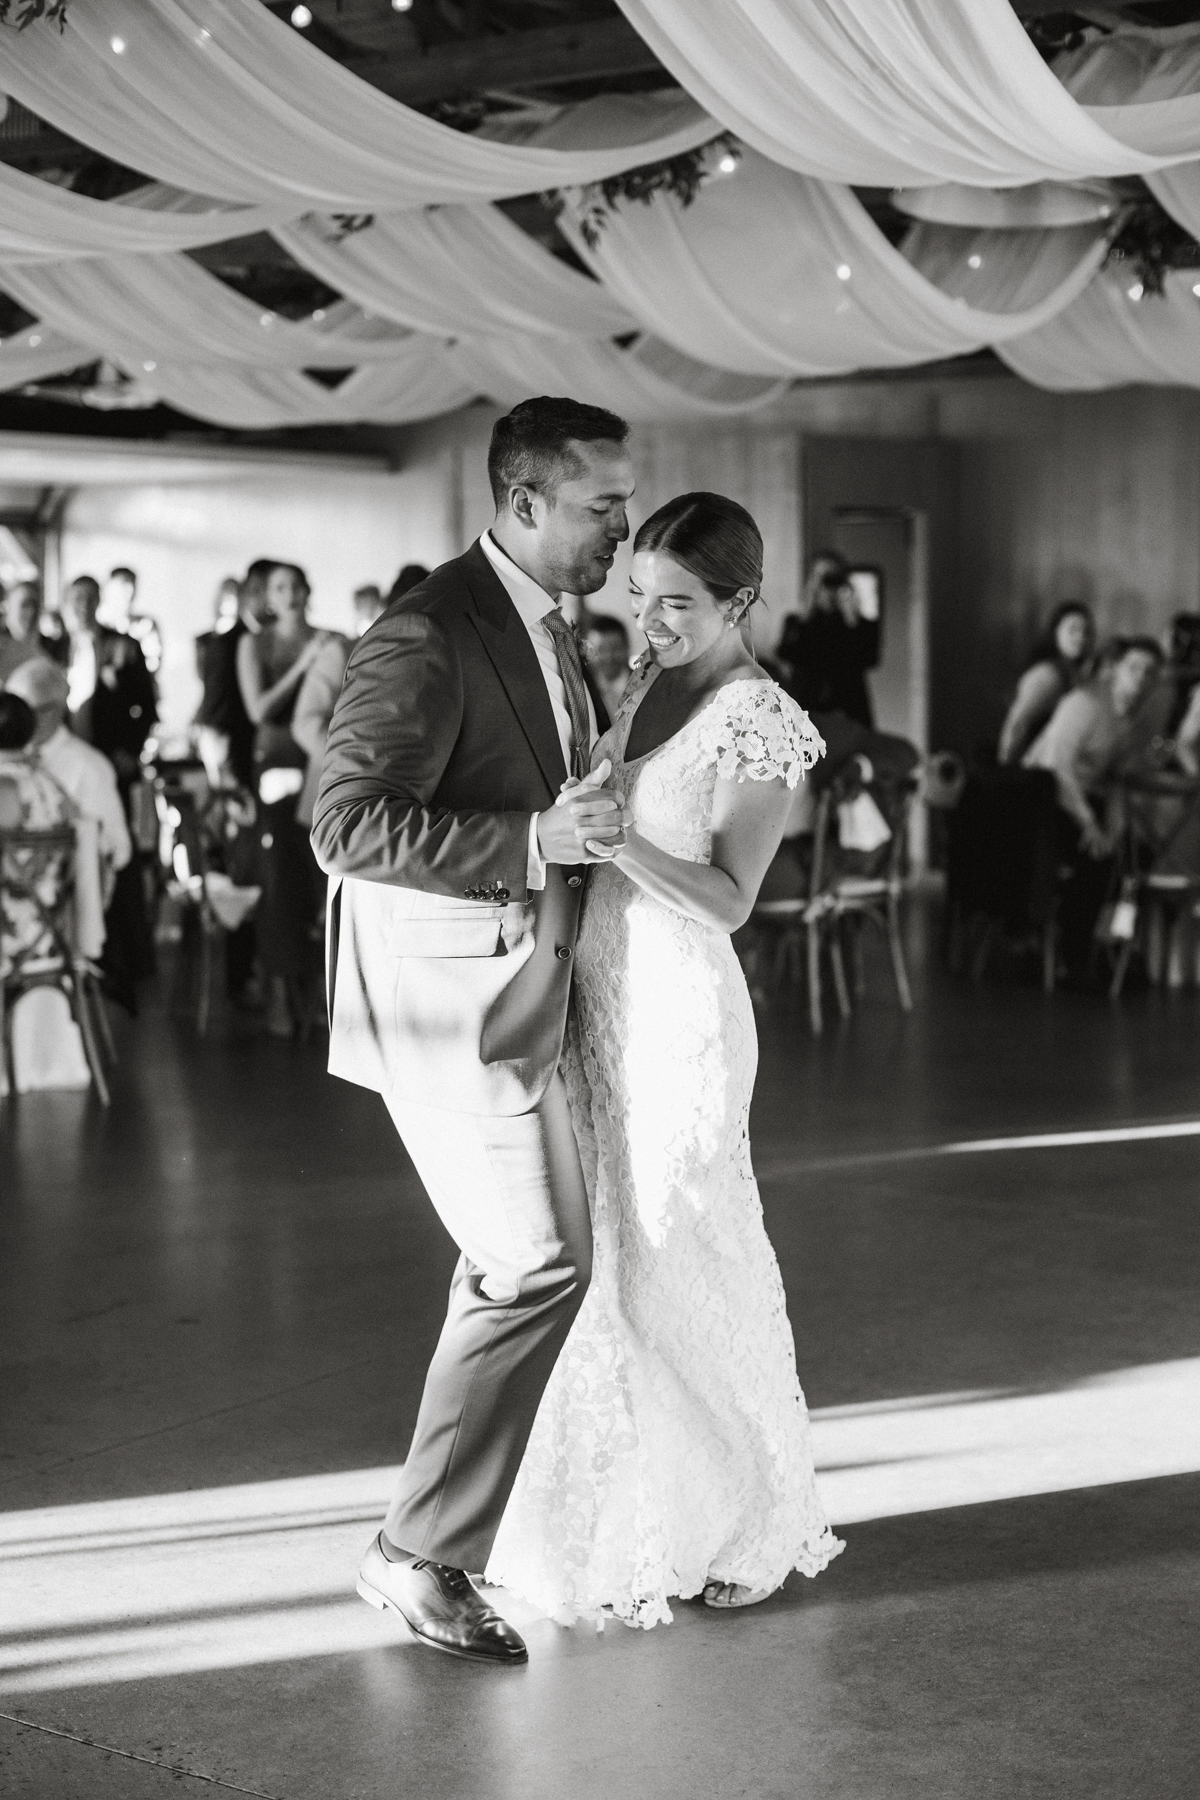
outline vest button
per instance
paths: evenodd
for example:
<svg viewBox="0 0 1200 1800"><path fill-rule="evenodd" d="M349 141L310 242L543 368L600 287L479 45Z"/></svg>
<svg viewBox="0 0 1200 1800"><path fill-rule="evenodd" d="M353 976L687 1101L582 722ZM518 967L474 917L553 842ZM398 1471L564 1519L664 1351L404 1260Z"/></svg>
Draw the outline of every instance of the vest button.
<svg viewBox="0 0 1200 1800"><path fill-rule="evenodd" d="M571 958L572 952L570 948L565 946L559 946L556 951L556 955L559 960L566 961Z"/></svg>
<svg viewBox="0 0 1200 1800"><path fill-rule="evenodd" d="M575 874L567 877L567 884L571 889L579 888L582 884L582 876Z"/></svg>

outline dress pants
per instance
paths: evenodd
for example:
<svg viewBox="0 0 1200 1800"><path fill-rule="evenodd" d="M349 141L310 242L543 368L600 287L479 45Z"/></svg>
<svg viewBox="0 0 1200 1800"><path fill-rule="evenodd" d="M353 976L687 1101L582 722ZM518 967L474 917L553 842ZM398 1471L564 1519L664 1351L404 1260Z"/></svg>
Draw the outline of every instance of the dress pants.
<svg viewBox="0 0 1200 1800"><path fill-rule="evenodd" d="M557 1071L537 1109L514 1117L479 1116L389 1100L392 1119L443 1222L462 1252L451 1286L447 1316L426 1380L413 1441L384 1529L391 1543L415 1555L473 1572L484 1570L547 1381L586 1291L591 1268L591 1227L587 1196L562 1075Z"/></svg>

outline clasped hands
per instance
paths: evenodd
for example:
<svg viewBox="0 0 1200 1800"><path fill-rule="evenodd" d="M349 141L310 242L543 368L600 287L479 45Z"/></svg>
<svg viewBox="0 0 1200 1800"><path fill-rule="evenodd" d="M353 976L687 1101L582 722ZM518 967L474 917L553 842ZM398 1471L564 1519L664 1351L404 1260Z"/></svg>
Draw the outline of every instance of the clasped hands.
<svg viewBox="0 0 1200 1800"><path fill-rule="evenodd" d="M553 807L537 815L537 834L539 851L547 863L566 864L594 863L612 860L625 845L625 832L631 818L622 791L606 786L612 764L606 757L595 770L581 780L571 776L563 785Z"/></svg>

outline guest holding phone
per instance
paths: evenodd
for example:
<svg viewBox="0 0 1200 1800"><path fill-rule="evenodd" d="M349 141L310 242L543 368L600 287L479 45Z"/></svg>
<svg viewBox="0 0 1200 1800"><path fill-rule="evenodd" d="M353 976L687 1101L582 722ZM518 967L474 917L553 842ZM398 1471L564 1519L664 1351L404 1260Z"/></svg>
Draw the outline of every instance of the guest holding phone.
<svg viewBox="0 0 1200 1800"><path fill-rule="evenodd" d="M875 725L866 673L879 664L881 643L879 609L864 588L861 593L844 558L834 551L817 551L810 568L801 611L788 617L776 655L791 670L788 691L808 713L841 712L870 729Z"/></svg>

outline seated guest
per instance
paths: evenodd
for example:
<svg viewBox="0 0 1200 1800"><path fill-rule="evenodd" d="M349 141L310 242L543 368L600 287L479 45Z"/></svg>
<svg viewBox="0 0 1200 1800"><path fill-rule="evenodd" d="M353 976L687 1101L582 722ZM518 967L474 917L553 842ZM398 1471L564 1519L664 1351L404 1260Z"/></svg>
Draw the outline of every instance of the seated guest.
<svg viewBox="0 0 1200 1800"><path fill-rule="evenodd" d="M352 597L355 620L355 636L362 636L382 613L385 609L387 604L378 585L370 582L355 589Z"/></svg>
<svg viewBox="0 0 1200 1800"><path fill-rule="evenodd" d="M17 583L4 593L0 608L0 684L4 684L13 670L26 660L39 656L59 660L60 653L58 644L40 632L41 598L39 587L33 582Z"/></svg>
<svg viewBox="0 0 1200 1800"><path fill-rule="evenodd" d="M113 767L103 755L74 734L66 726L68 683L65 672L42 657L27 661L8 678L7 691L25 700L35 717L35 728L31 745L38 764L52 776L73 803L79 815L96 820L105 904L111 897L117 873L129 864L134 853Z"/></svg>
<svg viewBox="0 0 1200 1800"><path fill-rule="evenodd" d="M997 757L1000 764L1017 765L1049 720L1062 697L1085 680L1091 671L1095 635L1091 610L1081 601L1068 601L1058 607L1027 658L1000 735Z"/></svg>
<svg viewBox="0 0 1200 1800"><path fill-rule="evenodd" d="M845 560L832 551L822 551L813 558L801 611L787 617L776 655L791 671L788 689L811 716L819 712L842 712L869 729L874 722L866 674L879 663L881 643L880 619L863 617Z"/></svg>
<svg viewBox="0 0 1200 1800"><path fill-rule="evenodd" d="M72 824L73 808L67 793L30 751L36 724L34 712L20 695L0 690L0 831L44 831ZM9 971L19 957L48 953L54 948L44 921L33 900L0 890L0 976Z"/></svg>
<svg viewBox="0 0 1200 1800"><path fill-rule="evenodd" d="M1055 777L1062 821L1062 854L1072 872L1063 889L1060 911L1063 952L1069 974L1080 980L1087 972L1094 926L1111 882L1113 854L1124 815L1111 785L1139 748L1141 736L1136 715L1163 658L1154 639L1134 637L1115 640L1093 681L1062 696L1051 719L1022 759L1023 767L1049 769Z"/></svg>
<svg viewBox="0 0 1200 1800"><path fill-rule="evenodd" d="M589 673L610 721L614 718L627 688L630 676L630 648L627 630L618 618L608 615L592 614L585 619L583 629L583 656L585 672Z"/></svg>
<svg viewBox="0 0 1200 1800"><path fill-rule="evenodd" d="M254 726L254 777L258 814L262 893L256 917L258 956L269 985L267 1028L274 1036L292 1037L304 1017L307 979L312 958L312 931L318 912L320 883L307 832L296 820L298 798L303 789L308 756L291 732L301 685L309 671L324 654L330 634L317 631L306 618L310 588L303 570L293 564L275 563L266 580L266 600L271 620L256 634L246 633L237 644L237 671L242 700Z"/></svg>
<svg viewBox="0 0 1200 1800"><path fill-rule="evenodd" d="M1175 765L1190 775L1200 774L1200 614L1180 614L1174 615L1167 637L1167 659L1159 681L1148 697L1142 709L1146 737L1164 766Z"/></svg>
<svg viewBox="0 0 1200 1800"><path fill-rule="evenodd" d="M409 563L401 568L387 595L385 605L389 606L427 578L430 572L424 565Z"/></svg>

